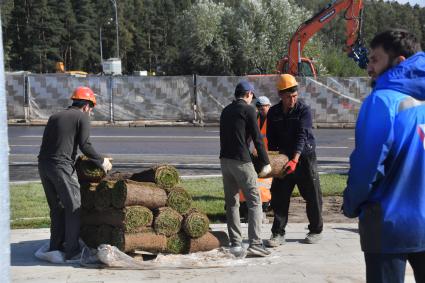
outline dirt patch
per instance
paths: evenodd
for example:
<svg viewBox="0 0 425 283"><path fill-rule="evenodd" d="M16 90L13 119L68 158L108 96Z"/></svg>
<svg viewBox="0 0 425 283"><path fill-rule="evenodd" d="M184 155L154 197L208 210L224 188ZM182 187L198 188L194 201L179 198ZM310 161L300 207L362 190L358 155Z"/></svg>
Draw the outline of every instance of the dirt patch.
<svg viewBox="0 0 425 283"><path fill-rule="evenodd" d="M357 223L357 218L351 219L344 216L341 211L341 207L343 202L343 198L339 196L333 196L329 197L323 197L323 210L322 214L324 223ZM288 223L309 223L306 215L306 204L302 197L293 197L290 204L289 211L289 216ZM269 221L273 222L273 213L267 213Z"/></svg>

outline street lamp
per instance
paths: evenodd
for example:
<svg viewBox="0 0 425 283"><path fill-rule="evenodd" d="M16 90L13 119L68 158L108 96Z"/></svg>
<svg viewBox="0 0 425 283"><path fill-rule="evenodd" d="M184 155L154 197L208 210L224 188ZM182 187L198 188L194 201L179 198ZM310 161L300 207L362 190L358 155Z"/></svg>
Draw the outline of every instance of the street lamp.
<svg viewBox="0 0 425 283"><path fill-rule="evenodd" d="M115 11L115 16L116 32L116 43L117 53L116 57L119 58L119 32L118 17L117 8L117 4L116 0L111 0L111 1L113 4Z"/></svg>

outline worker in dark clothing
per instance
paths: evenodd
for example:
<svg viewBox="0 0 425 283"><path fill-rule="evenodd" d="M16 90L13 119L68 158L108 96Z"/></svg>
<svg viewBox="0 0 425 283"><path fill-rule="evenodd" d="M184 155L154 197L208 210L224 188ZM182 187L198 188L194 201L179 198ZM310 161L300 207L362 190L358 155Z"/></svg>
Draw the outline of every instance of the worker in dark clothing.
<svg viewBox="0 0 425 283"><path fill-rule="evenodd" d="M309 232L303 242L306 243L317 243L321 238L321 233L323 228L322 211L322 196L317 168L317 163L315 149L315 140L312 130L312 117L310 108L305 103L298 99L298 84L293 76L288 74L284 74L279 76L277 84L278 93L281 100L278 104L272 106L267 115L267 128L268 148L272 151L278 151L283 154L287 155L290 160L285 167L287 175L283 178L274 178L272 183L271 190L272 197L271 202L271 206L274 212L274 221L272 227L272 235L271 239L265 242L266 246L275 247L285 243L285 228L288 221L288 215L290 200L295 184L297 186L301 195L306 202L306 210L309 223Z"/></svg>
<svg viewBox="0 0 425 283"><path fill-rule="evenodd" d="M271 172L271 168L266 150L257 124L256 117L255 108L249 105L254 97L254 87L248 81L242 81L236 86L235 93L235 100L223 109L220 119L220 160L222 173L225 198L227 222L228 231L231 245L231 252L238 257L245 253L242 247L242 236L240 224L239 201L239 188L243 191L246 201L248 209L248 234L249 242L248 253L257 256L269 256L271 252L263 247L261 236L262 212L261 201L257 185L257 175L252 162L249 149L249 142L252 140L257 151L259 159L262 164L262 169L258 176L263 177Z"/></svg>
<svg viewBox="0 0 425 283"><path fill-rule="evenodd" d="M81 200L79 184L74 171L74 165L78 146L82 153L99 164L105 172L111 170L112 166L109 159L101 156L93 149L89 137L90 126L89 121L89 116L97 102L92 90L87 87L77 87L72 96L73 104L68 108L51 116L45 128L38 158L38 167L41 180L50 210L51 226L50 251L58 250L65 253L65 259L76 259L81 251L79 243L80 215Z"/></svg>

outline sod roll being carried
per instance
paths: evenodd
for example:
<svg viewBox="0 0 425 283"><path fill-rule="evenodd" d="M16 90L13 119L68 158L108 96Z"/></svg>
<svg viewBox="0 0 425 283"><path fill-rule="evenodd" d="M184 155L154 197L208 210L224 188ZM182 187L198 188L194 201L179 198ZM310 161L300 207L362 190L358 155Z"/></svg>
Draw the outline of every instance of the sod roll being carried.
<svg viewBox="0 0 425 283"><path fill-rule="evenodd" d="M161 207L155 211L155 214L153 227L156 233L165 235L166 236L170 236L176 234L180 231L181 225L183 218L178 212L173 209L169 207Z"/></svg>
<svg viewBox="0 0 425 283"><path fill-rule="evenodd" d="M80 155L77 159L75 164L75 168L77 173L78 179L80 183L89 182L93 182L97 183L98 182L104 178L106 174L99 163L97 161L90 159L84 155Z"/></svg>
<svg viewBox="0 0 425 283"><path fill-rule="evenodd" d="M180 177L178 172L175 167L167 165L159 165L154 167L138 173L133 174L130 179L135 181L142 182L151 182L155 183L162 188L171 188L176 186L180 181Z"/></svg>
<svg viewBox="0 0 425 283"><path fill-rule="evenodd" d="M100 211L93 210L89 211L84 209L81 213L81 225L100 225L104 224L109 225L116 227L122 228L125 232L129 232L131 233L145 231L147 227L152 225L153 217L152 211L145 207L141 206L128 206L127 208L121 209L110 208L106 210Z"/></svg>
<svg viewBox="0 0 425 283"><path fill-rule="evenodd" d="M193 238L198 238L202 236L207 233L209 226L209 220L207 216L203 213L195 209L191 209L184 217L183 224L182 223L184 232L190 237Z"/></svg>
<svg viewBox="0 0 425 283"><path fill-rule="evenodd" d="M265 178L282 178L287 174L283 171L284 167L287 163L289 161L287 156L276 151L270 151L269 150L268 155L272 169L271 173L264 177ZM262 170L262 165L259 161L258 156L253 155L252 158L255 169L258 174Z"/></svg>
<svg viewBox="0 0 425 283"><path fill-rule="evenodd" d="M175 187L175 188L168 189L168 194L167 201L166 205L174 209L181 214L184 214L188 212L190 208L192 203L192 199L189 193L184 189L179 187Z"/></svg>
<svg viewBox="0 0 425 283"><path fill-rule="evenodd" d="M122 208L128 206L138 205L153 209L165 206L167 201L167 196L166 191L162 189L153 183L143 182L138 182L130 180L120 180L115 183L114 189L112 191L112 206L118 208Z"/></svg>

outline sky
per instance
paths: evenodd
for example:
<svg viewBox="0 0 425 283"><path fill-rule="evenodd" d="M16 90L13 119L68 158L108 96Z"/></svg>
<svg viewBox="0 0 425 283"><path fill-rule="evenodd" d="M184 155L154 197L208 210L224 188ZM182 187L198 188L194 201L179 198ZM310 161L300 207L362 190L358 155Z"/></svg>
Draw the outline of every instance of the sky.
<svg viewBox="0 0 425 283"><path fill-rule="evenodd" d="M405 3L409 2L411 6L414 6L415 4L419 4L420 7L425 7L425 0L395 0L398 2L402 4L406 4Z"/></svg>

